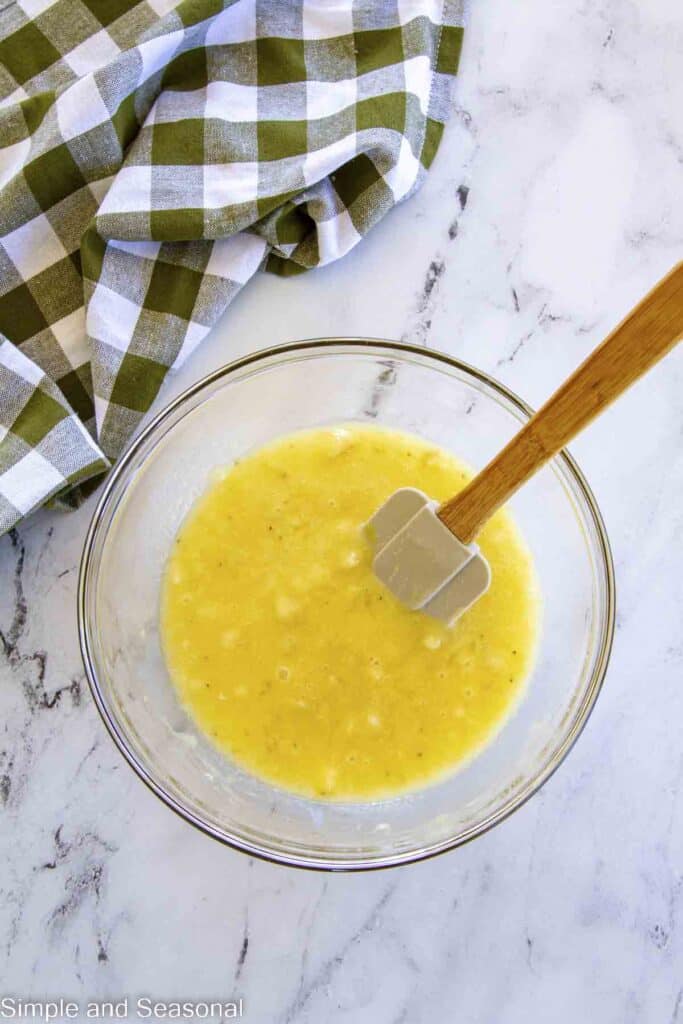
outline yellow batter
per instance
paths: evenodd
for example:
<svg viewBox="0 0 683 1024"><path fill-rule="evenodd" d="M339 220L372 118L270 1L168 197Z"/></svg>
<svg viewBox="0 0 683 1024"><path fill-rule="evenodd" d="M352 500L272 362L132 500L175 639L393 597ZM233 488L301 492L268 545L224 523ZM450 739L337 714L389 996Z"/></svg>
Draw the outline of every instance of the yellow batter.
<svg viewBox="0 0 683 1024"><path fill-rule="evenodd" d="M162 633L168 668L186 707L217 745L249 771L293 791L325 798L369 799L417 787L449 771L471 755L500 727L519 695L532 662L537 624L536 586L530 556L508 512L499 512L478 538L492 571L491 589L450 629L420 613L407 611L373 576L370 550L360 527L394 489L410 484L441 500L460 490L472 474L445 451L406 434L365 426L349 425L290 435L256 452L219 474L183 524L168 562L162 597Z"/></svg>

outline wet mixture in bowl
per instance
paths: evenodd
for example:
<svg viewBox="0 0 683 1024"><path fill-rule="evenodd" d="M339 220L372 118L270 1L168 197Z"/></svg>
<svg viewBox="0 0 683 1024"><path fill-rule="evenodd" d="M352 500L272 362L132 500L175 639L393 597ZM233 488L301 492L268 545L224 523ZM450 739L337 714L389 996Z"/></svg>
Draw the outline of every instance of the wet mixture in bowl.
<svg viewBox="0 0 683 1024"><path fill-rule="evenodd" d="M163 644L169 672L183 703L198 725L226 755L249 771L277 785L305 795L329 799L365 800L393 795L432 782L468 760L499 730L520 696L533 661L538 624L537 586L530 554L508 511L498 512L477 538L492 571L491 589L449 629L424 614L407 610L376 580L371 568L372 550L361 529L366 520L397 487L413 486L442 501L463 487L473 473L447 452L415 437L386 429L351 424L289 435L245 457L215 477L180 529L166 567L161 612Z"/></svg>

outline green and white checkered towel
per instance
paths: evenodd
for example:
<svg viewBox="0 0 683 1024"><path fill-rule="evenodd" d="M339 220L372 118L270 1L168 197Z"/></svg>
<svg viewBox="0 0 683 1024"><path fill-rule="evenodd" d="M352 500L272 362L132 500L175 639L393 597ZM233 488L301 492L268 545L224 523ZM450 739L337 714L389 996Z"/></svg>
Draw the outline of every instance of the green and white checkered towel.
<svg viewBox="0 0 683 1024"><path fill-rule="evenodd" d="M168 370L181 365L243 285L260 267L284 275L330 262L347 253L385 213L419 186L437 150L448 108L448 86L457 69L461 41L462 4L446 0L232 0L8 0L0 13L0 198L0 534L48 499L72 505L115 459L155 397Z"/></svg>

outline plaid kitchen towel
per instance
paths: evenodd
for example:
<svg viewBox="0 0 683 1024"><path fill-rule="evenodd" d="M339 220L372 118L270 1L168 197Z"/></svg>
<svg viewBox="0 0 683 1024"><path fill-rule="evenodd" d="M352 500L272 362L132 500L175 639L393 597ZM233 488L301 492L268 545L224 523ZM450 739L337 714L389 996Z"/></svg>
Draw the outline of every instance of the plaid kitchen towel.
<svg viewBox="0 0 683 1024"><path fill-rule="evenodd" d="M284 275L330 262L348 252L385 213L419 186L437 150L448 108L448 86L457 69L462 33L462 3L442 0L181 0L11 0L0 9L0 202L0 533L47 500L76 504L85 480L100 476L115 459L155 397L168 370L181 365L243 285L260 267Z"/></svg>

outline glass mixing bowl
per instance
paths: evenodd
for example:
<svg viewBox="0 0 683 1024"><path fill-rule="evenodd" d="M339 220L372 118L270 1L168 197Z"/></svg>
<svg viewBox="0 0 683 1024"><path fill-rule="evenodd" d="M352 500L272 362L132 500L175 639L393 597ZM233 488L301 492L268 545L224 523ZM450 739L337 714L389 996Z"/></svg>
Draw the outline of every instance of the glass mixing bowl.
<svg viewBox="0 0 683 1024"><path fill-rule="evenodd" d="M172 541L190 507L207 485L211 472L283 433L344 421L372 422L414 433L452 451L474 467L482 467L528 419L531 410L516 396L488 376L445 355L394 342L332 339L286 345L243 358L201 380L163 410L131 445L110 476L87 535L79 583L79 631L86 670L95 701L111 735L134 770L168 806L208 834L243 851L291 865L331 869L365 869L411 862L463 844L504 819L542 785L569 751L585 723L599 692L610 653L614 618L613 566L605 529L592 494L573 460L564 452L535 476L510 503L533 553L543 601L541 635L535 669L519 706L492 743L451 777L413 793L369 803L341 803L301 798L250 775L214 749L181 706L166 670L160 644L158 617L162 572Z"/></svg>

